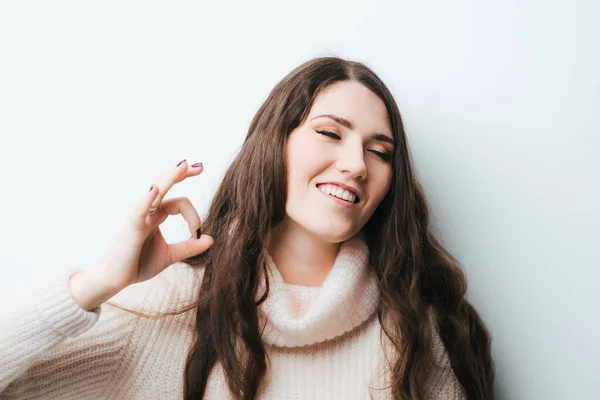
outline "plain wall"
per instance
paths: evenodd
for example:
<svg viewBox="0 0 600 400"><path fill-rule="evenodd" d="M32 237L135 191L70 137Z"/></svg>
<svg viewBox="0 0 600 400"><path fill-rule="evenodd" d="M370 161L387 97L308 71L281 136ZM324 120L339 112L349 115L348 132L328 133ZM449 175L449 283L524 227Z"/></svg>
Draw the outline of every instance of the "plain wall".
<svg viewBox="0 0 600 400"><path fill-rule="evenodd" d="M173 188L168 197L188 196L203 215L225 170L242 143L251 119L273 86L298 64L320 55L336 55L367 63L389 86L401 109L418 172L431 206L432 229L465 270L469 280L468 296L492 331L498 399L598 399L597 384L600 328L599 299L600 151L600 43L599 6L596 1L493 1L417 1L190 2L168 1L41 2L5 1L0 4L0 171L2 227L0 231L0 292L7 297L39 284L73 266L88 268L105 253L131 208L157 176L183 159L204 162L206 172ZM189 233L181 216L167 220L163 230L170 241L185 240Z"/></svg>

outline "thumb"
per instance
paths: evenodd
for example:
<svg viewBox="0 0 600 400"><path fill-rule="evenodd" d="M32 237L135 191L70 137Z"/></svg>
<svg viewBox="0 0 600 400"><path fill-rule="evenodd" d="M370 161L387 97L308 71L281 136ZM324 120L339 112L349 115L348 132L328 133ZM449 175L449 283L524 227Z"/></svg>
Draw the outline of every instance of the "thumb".
<svg viewBox="0 0 600 400"><path fill-rule="evenodd" d="M191 238L187 240L177 243L169 244L169 248L172 255L172 263L175 263L198 254L202 253L212 246L214 240L211 236L203 234L199 239Z"/></svg>

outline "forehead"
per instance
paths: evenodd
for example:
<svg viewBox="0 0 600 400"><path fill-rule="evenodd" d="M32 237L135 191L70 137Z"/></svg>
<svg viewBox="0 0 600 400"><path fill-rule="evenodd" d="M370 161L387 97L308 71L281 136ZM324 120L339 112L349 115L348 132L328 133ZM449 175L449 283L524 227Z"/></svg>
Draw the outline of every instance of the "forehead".
<svg viewBox="0 0 600 400"><path fill-rule="evenodd" d="M321 91L316 98L306 120L310 122L314 118L323 114L332 114L353 122L355 129L368 133L373 132L379 132L392 136L391 129L387 112L384 102L375 94L363 85L357 82L344 81L334 83ZM314 122L332 122L332 120L327 118L317 118Z"/></svg>

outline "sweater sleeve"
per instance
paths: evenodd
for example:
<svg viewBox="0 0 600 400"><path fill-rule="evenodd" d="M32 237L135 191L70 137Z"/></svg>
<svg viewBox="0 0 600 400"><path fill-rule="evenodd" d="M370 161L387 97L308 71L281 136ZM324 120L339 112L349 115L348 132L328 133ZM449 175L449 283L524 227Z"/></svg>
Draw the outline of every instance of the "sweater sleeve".
<svg viewBox="0 0 600 400"><path fill-rule="evenodd" d="M434 354L436 354L441 362L442 367L435 372L431 378L427 390L427 394L426 398L430 400L466 400L466 395L462 386L458 380L450 364L449 358L444 346L439 337L434 349Z"/></svg>
<svg viewBox="0 0 600 400"><path fill-rule="evenodd" d="M121 310L119 306L150 315L176 310L189 303L189 297L194 295L202 276L183 263L170 267L150 280L129 286L107 301L116 306L105 303L91 313L81 309L72 299L68 286L68 278L64 276L33 295L29 301L17 305L12 312L0 317L0 400L16 399L21 400L47 398L59 399L146 398L132 388L136 385L148 386L145 379L153 379L159 383L170 382L166 386L179 379L179 371L168 364L163 365L166 348L172 352L183 351L177 361L185 360L186 345L193 332L193 312L159 319L147 318ZM156 359L155 367L147 368L150 359ZM140 375L145 370L152 375ZM173 346L163 346L164 342Z"/></svg>
<svg viewBox="0 0 600 400"><path fill-rule="evenodd" d="M24 301L7 306L3 305L0 317L0 394L4 391L10 383L25 373L32 365L69 338L77 337L91 328L99 319L101 307L91 312L85 311L76 304L72 298L68 286L69 279L78 270L70 270L66 276L62 275L45 287L30 294L29 298Z"/></svg>
<svg viewBox="0 0 600 400"><path fill-rule="evenodd" d="M448 353L437 329L437 320L433 311L430 311L430 320L433 328L433 355L438 367L433 370L432 375L427 388L426 398L430 400L466 400L466 393L452 369Z"/></svg>

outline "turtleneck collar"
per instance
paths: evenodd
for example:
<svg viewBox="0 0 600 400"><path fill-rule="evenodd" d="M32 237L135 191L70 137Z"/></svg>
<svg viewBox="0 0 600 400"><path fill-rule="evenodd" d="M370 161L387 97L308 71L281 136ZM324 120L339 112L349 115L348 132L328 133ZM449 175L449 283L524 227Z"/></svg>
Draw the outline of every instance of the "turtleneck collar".
<svg viewBox="0 0 600 400"><path fill-rule="evenodd" d="M374 273L368 265L369 253L364 234L361 232L342 243L331 270L320 288L319 292L306 311L299 317L295 316L292 299L279 272L270 255L266 255L269 278L269 293L267 299L258 306L259 326L264 329L262 337L265 343L281 347L292 347L303 346L321 342L337 337L353 329L369 318L376 310L379 300L379 290ZM265 280L261 271L258 295L264 293Z"/></svg>

